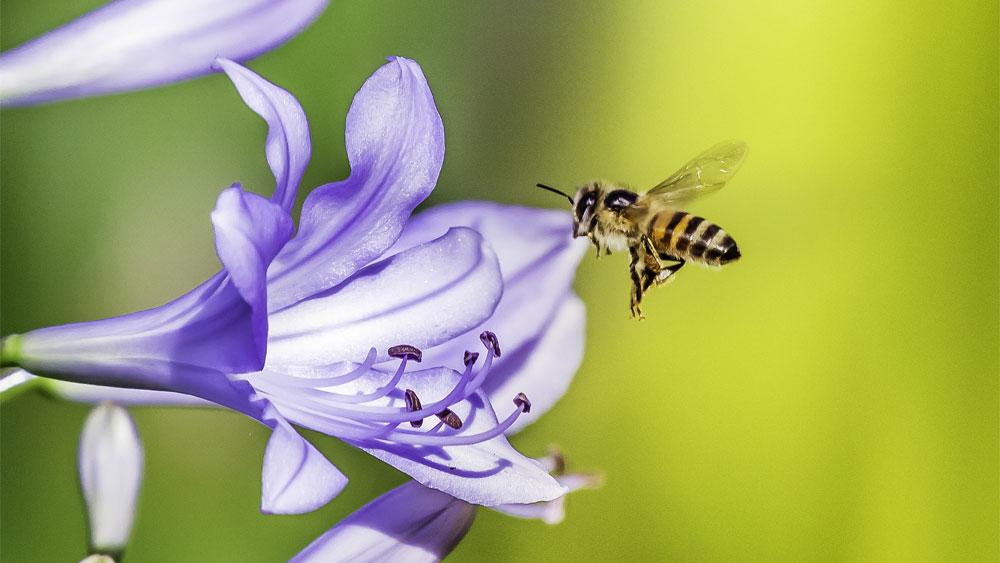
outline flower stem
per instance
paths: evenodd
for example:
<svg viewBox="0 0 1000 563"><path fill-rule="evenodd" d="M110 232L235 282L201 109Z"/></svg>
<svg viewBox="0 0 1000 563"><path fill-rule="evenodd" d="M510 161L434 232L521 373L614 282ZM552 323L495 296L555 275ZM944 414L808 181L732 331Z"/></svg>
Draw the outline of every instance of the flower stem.
<svg viewBox="0 0 1000 563"><path fill-rule="evenodd" d="M4 403L26 392L35 388L44 383L44 379L33 375L23 370L16 370L7 376L0 379L0 404Z"/></svg>
<svg viewBox="0 0 1000 563"><path fill-rule="evenodd" d="M21 337L17 334L3 337L0 341L0 367L15 367L20 359Z"/></svg>

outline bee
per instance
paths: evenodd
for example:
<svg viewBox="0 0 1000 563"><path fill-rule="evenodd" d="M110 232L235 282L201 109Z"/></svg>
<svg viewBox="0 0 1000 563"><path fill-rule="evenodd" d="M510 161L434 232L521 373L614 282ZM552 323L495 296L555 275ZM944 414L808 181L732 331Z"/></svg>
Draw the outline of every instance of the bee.
<svg viewBox="0 0 1000 563"><path fill-rule="evenodd" d="M597 249L597 256L626 250L630 252L631 304L632 317L644 318L640 306L644 294L650 287L665 284L689 261L714 268L739 260L741 255L735 240L718 225L680 209L695 199L721 189L739 169L747 153L747 145L740 141L727 141L714 146L700 154L667 179L645 192L637 193L620 184L594 180L578 188L574 197L542 183L536 186L566 197L572 205L574 237L588 236Z"/></svg>

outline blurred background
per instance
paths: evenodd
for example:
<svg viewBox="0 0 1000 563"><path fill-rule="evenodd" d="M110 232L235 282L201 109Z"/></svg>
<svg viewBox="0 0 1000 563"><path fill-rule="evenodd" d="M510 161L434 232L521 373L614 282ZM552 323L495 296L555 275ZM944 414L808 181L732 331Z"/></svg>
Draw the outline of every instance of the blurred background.
<svg viewBox="0 0 1000 563"><path fill-rule="evenodd" d="M525 453L540 455L550 443L564 447L573 468L604 471L606 486L570 497L566 523L553 527L484 511L451 560L910 561L996 561L998 550L998 19L997 2L778 1L749 2L336 2L302 35L249 65L299 98L311 121L314 156L301 190L348 175L342 125L353 93L389 54L405 55L422 63L446 126L447 156L437 189L426 205L470 198L547 207L563 206L559 198L531 187L540 181L567 188L597 177L650 187L717 140L746 139L751 155L730 187L691 209L723 225L738 239L744 259L716 273L692 266L645 301L646 322L629 319L627 256L584 260L575 285L587 304L587 354L570 392L556 408L512 441ZM243 104L223 75L153 90L1 113L2 334L119 314L167 302L217 271L209 214L219 191L234 181L267 194L273 183L263 155L264 123ZM257 513L265 429L241 415L208 410L134 409L146 447L147 469L129 561L272 561L288 558L345 515L404 479L402 474L326 436L309 435L352 480L345 492L326 507L303 516L263 516ZM75 561L85 554L85 521L76 482L75 449L87 407L28 394L3 405L0 415L0 552L7 561ZM96 7L100 1L3 1L0 45L5 50Z"/></svg>

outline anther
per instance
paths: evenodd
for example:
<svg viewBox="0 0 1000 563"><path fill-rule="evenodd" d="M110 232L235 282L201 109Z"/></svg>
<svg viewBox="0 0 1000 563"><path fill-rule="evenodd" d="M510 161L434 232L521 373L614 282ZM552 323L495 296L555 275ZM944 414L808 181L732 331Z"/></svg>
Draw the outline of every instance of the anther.
<svg viewBox="0 0 1000 563"><path fill-rule="evenodd" d="M480 339L487 348L492 350L495 356L500 357L501 353L497 337L492 331L485 331L480 334Z"/></svg>
<svg viewBox="0 0 1000 563"><path fill-rule="evenodd" d="M514 404L521 409L523 413L529 413L531 408L531 404L527 396L522 392L517 394L513 400Z"/></svg>
<svg viewBox="0 0 1000 563"><path fill-rule="evenodd" d="M435 415L445 424L454 429L461 429L463 424L460 417L448 408L445 409Z"/></svg>
<svg viewBox="0 0 1000 563"><path fill-rule="evenodd" d="M478 360L479 354L475 352L465 351L463 361L464 365L467 366L474 364Z"/></svg>
<svg viewBox="0 0 1000 563"><path fill-rule="evenodd" d="M405 389L404 396L407 410L411 412L419 411L422 407L421 401L413 389ZM410 421L411 426L415 428L421 428L424 419L418 419L416 420Z"/></svg>
<svg viewBox="0 0 1000 563"><path fill-rule="evenodd" d="M403 344L394 346L388 349L388 354L390 357L402 359L403 358L407 358L419 363L422 359L422 351L415 346Z"/></svg>
<svg viewBox="0 0 1000 563"><path fill-rule="evenodd" d="M561 449L555 446L551 445L548 448L549 454L552 464L552 468L550 472L553 475L563 475L566 470L566 462L565 457Z"/></svg>

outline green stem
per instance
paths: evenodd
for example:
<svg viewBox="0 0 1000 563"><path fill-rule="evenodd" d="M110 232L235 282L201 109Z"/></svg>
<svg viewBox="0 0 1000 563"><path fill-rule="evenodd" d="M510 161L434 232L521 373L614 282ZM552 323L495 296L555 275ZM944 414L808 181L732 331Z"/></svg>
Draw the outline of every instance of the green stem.
<svg viewBox="0 0 1000 563"><path fill-rule="evenodd" d="M43 385L47 381L43 378L37 377L22 370L17 370L9 375L0 379L0 404L5 403L21 395L26 392L37 388Z"/></svg>
<svg viewBox="0 0 1000 563"><path fill-rule="evenodd" d="M20 360L21 336L17 334L13 334L0 339L0 367L16 367Z"/></svg>

